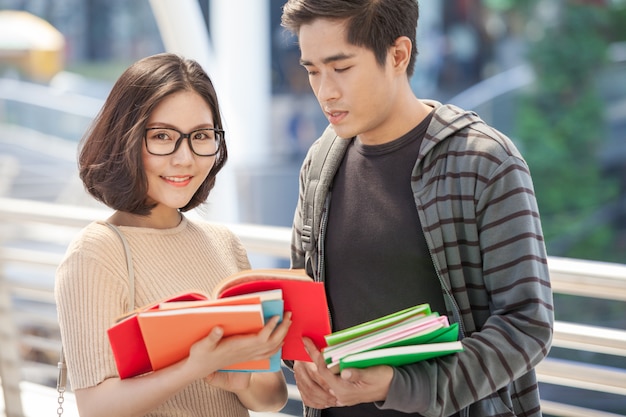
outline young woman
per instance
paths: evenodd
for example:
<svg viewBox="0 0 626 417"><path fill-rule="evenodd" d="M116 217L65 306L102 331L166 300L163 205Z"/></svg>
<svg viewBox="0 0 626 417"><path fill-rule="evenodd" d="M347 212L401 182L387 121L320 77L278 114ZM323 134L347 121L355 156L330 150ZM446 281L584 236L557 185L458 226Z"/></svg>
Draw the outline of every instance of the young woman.
<svg viewBox="0 0 626 417"><path fill-rule="evenodd" d="M221 368L246 360L266 358L279 350L290 323L290 314L286 314L281 324L273 317L258 334L223 338L221 328L215 328L203 339L193 345L187 358L166 368L138 377L121 380L118 375L106 332L116 319L134 306L142 306L184 291L201 290L208 293L224 277L250 267L245 249L233 233L221 225L188 220L183 214L206 200L227 157L227 150L216 93L208 76L196 62L170 54L160 54L137 61L121 75L92 126L83 139L79 157L80 176L88 193L116 211L105 221L116 226L129 243L134 269L134 288L130 288L124 249L119 236L105 222L97 221L86 227L70 245L57 273L55 289L61 333L71 383L81 416L247 416L249 411L275 411L283 407L287 399L286 383L281 372L265 373L217 372Z"/></svg>

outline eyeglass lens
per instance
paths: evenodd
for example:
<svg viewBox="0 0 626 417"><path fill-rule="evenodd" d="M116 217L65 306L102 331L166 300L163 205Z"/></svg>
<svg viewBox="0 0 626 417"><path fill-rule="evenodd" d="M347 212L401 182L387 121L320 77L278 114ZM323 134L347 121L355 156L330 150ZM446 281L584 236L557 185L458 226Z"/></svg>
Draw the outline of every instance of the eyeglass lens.
<svg viewBox="0 0 626 417"><path fill-rule="evenodd" d="M221 132L210 129L199 129L186 134L170 128L150 128L146 130L146 145L149 153L157 155L168 155L174 153L180 145L183 138L187 138L193 152L198 155L203 156L210 156L215 155L218 151L221 138Z"/></svg>

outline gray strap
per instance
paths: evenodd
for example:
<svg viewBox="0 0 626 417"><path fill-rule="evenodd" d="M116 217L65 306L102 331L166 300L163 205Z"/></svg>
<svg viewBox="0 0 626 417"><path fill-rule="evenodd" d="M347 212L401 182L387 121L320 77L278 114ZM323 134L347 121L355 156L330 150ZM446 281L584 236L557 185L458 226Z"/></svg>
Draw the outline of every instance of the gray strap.
<svg viewBox="0 0 626 417"><path fill-rule="evenodd" d="M121 240L124 248L127 264L127 268L129 281L130 295L129 294L130 307L129 311L135 310L135 295L134 274L134 270L132 258L132 254L130 250L130 247L125 237L121 231L114 225L107 222L105 224L115 231Z"/></svg>
<svg viewBox="0 0 626 417"><path fill-rule="evenodd" d="M302 235L302 248L306 251L312 251L315 245L316 230L314 222L315 210L314 208L315 198L320 180L323 167L332 146L335 141L338 137L329 125L321 136L318 150L312 157L304 192Z"/></svg>
<svg viewBox="0 0 626 417"><path fill-rule="evenodd" d="M130 311L134 310L135 306L135 294L134 271L132 256L129 245L124 235L117 227L110 223L106 222L105 224L116 232L122 242L127 263L127 267L129 282ZM62 404L63 402L63 394L66 388L67 369L63 347L61 347L60 358L58 366L57 390L59 394L59 406L57 413L60 417L63 412Z"/></svg>

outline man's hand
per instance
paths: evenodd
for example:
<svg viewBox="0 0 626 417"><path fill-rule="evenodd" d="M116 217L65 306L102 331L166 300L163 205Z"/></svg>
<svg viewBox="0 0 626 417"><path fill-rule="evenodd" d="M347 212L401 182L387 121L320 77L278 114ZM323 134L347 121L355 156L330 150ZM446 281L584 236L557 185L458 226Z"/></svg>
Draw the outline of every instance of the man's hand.
<svg viewBox="0 0 626 417"><path fill-rule="evenodd" d="M313 363L297 362L294 366L296 381L305 405L319 409L337 406L349 406L362 403L369 403L386 399L390 383L393 376L393 369L388 366L376 366L365 369L344 369L339 376L328 369L321 353L310 339L303 337L303 342Z"/></svg>
<svg viewBox="0 0 626 417"><path fill-rule="evenodd" d="M293 368L297 387L300 392L302 401L304 405L318 409L323 409L336 406L337 400L330 392L330 387L317 371L317 367L314 363L308 362L295 361Z"/></svg>

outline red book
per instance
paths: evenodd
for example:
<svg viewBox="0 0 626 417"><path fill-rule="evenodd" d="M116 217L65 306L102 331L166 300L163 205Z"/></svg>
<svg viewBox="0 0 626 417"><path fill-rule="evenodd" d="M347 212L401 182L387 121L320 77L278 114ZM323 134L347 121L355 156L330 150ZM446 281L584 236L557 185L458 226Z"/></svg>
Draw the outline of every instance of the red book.
<svg viewBox="0 0 626 417"><path fill-rule="evenodd" d="M160 369L186 357L192 344L208 334L215 325L223 326L226 335L256 333L264 326L261 297L234 297L271 290L281 290L284 311L292 311L292 324L285 339L281 355L281 359L311 361L300 339L304 336L311 338L321 350L326 344L324 336L330 333L327 302L323 284L315 282L302 270L276 269L244 270L222 280L211 296L198 292L187 292L140 308L118 320L107 332L120 377L127 378ZM269 360L242 363L234 365L227 370L269 370ZM226 305L242 306L237 312L215 311L218 305L223 309ZM249 303L256 304L257 311L250 313Z"/></svg>
<svg viewBox="0 0 626 417"><path fill-rule="evenodd" d="M261 291L281 289L283 294L285 312L292 311L292 323L285 339L281 359L288 360L312 361L304 349L302 337L306 336L312 340L320 350L327 345L324 336L331 333L327 301L323 283L315 282L308 276L304 270L276 269L260 269L243 271L226 279L215 288L217 298L222 298Z"/></svg>
<svg viewBox="0 0 626 417"><path fill-rule="evenodd" d="M184 294L175 296L170 298L141 308L119 319L115 325L108 329L108 335L110 343L115 359L119 375L123 379L149 372L153 370L145 343L139 325L137 314L140 311L146 311L157 308L160 302L188 301L206 299L203 294L194 292Z"/></svg>

